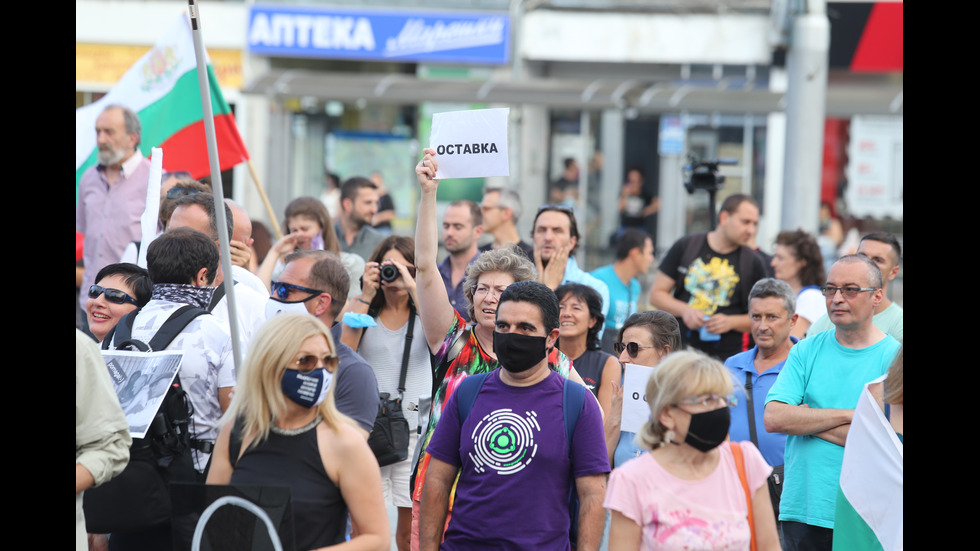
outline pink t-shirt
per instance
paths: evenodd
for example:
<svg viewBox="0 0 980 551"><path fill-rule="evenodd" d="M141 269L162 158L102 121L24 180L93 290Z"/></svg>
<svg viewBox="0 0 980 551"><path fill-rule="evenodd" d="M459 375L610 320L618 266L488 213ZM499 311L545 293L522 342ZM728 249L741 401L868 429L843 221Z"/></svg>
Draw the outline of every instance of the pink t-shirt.
<svg viewBox="0 0 980 551"><path fill-rule="evenodd" d="M612 472L609 480L604 507L619 512L639 525L642 533L640 550L749 550L751 534L747 519L747 505L745 495L729 444L725 443L718 447L721 454L717 468L702 480L686 480L678 478L664 469L649 452L630 460ZM747 481L753 494L765 484L771 469L755 446L748 442L740 442L745 462Z"/></svg>

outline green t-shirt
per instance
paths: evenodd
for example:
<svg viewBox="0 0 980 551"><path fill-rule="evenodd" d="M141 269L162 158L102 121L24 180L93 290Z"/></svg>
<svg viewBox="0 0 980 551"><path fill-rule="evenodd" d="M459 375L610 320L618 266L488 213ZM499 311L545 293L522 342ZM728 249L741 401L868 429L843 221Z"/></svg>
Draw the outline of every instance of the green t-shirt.
<svg viewBox="0 0 980 551"><path fill-rule="evenodd" d="M853 409L866 383L886 373L901 344L889 335L872 346L861 349L846 348L837 342L834 331L826 331L810 337L793 346L783 368L768 394L766 402L777 401L792 405L807 404L810 408L835 409ZM785 463L785 481L781 499L779 520L799 522L832 529L834 525L835 507L844 448L814 436L789 435L786 442Z"/></svg>

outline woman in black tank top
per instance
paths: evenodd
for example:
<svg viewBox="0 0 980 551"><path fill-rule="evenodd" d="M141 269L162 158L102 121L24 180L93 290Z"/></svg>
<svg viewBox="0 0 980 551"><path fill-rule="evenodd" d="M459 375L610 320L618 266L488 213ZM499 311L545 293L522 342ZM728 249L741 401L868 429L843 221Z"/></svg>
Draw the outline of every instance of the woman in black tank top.
<svg viewBox="0 0 980 551"><path fill-rule="evenodd" d="M596 397L604 412L609 412L612 396L611 381L619 382L621 377L621 368L617 358L600 350L598 334L604 323L604 317L600 295L591 287L576 283L561 285L556 291L560 307L558 348L573 361L573 366Z"/></svg>
<svg viewBox="0 0 980 551"><path fill-rule="evenodd" d="M291 493L296 550L316 549L345 542L348 511L359 533L351 540L364 544L364 549L389 549L390 530L383 500L379 466L364 437L349 420L336 410L330 385L337 363L336 349L328 329L317 318L305 314L283 313L268 320L253 338L250 351L226 417L229 421L224 426L216 443L207 483L258 486L289 486Z"/></svg>

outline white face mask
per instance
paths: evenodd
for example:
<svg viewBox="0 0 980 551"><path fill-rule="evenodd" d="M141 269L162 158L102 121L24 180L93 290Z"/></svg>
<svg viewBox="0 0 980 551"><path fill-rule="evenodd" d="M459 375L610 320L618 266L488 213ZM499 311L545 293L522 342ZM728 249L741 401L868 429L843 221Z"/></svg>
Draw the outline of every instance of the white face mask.
<svg viewBox="0 0 980 551"><path fill-rule="evenodd" d="M305 301L285 302L270 296L267 302L265 311L266 319L270 319L276 315L282 313L299 313L310 314L306 307Z"/></svg>

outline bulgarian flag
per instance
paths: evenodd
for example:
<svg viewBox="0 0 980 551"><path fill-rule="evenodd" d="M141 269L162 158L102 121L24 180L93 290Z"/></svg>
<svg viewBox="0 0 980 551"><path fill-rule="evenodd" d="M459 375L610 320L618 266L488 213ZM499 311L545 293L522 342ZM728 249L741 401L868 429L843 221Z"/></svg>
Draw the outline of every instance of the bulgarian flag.
<svg viewBox="0 0 980 551"><path fill-rule="evenodd" d="M148 158L154 146L164 149L163 166L164 171L187 171L197 179L210 175L202 107L192 35L186 15L181 15L152 49L139 59L107 94L97 102L76 110L76 191L83 171L97 163L95 125L98 116L108 104L123 104L139 114L142 127L142 138L139 147ZM228 169L249 159L229 106L223 97L210 64L207 68L221 170Z"/></svg>
<svg viewBox="0 0 980 551"><path fill-rule="evenodd" d="M898 438L868 387L886 379L882 377L866 385L859 399L847 437L841 471L840 486L837 499L833 539L833 550L903 550L903 444Z"/></svg>

